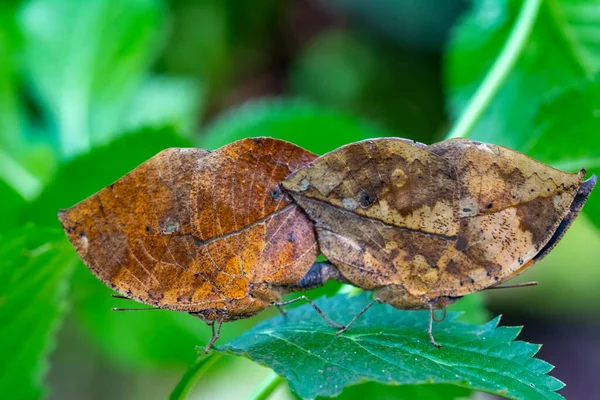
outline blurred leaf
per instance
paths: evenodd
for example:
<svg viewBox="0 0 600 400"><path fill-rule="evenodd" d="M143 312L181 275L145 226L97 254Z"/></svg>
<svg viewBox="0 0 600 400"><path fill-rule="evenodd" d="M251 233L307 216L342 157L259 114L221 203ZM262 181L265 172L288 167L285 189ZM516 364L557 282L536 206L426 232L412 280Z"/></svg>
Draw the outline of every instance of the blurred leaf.
<svg viewBox="0 0 600 400"><path fill-rule="evenodd" d="M463 387L502 395L511 398L544 399L563 398L555 392L564 386L561 382L545 374L551 370L551 365L533 357L540 346L514 340L520 328L508 327L497 327L498 318L483 325L474 325L456 321L457 313L449 313L444 322L435 324L434 333L437 341L445 347L439 349L431 345L427 335L428 311L401 311L385 305L376 305L355 322L349 331L340 336L308 305L290 311L287 317L276 317L262 323L226 344L218 347L218 351L247 356L254 361L268 366L288 380L292 389L302 397L335 396L346 386L369 380L389 384L411 384L450 383ZM342 295L317 301L322 310L336 322L348 321L362 309L369 299L367 293L352 298Z"/></svg>
<svg viewBox="0 0 600 400"><path fill-rule="evenodd" d="M14 20L17 8L17 1L7 1L0 3L0 148L8 148L12 143L21 141L22 130L21 123L21 111L22 104L19 103L18 92L18 83L16 67L16 60L19 44L20 46L20 35Z"/></svg>
<svg viewBox="0 0 600 400"><path fill-rule="evenodd" d="M0 179L18 193L20 197L30 199L39 194L42 184L37 175L45 176L44 171L52 170L52 158L40 156L40 150L49 154L49 148L44 149L39 143L33 144L31 138L26 134L27 128L24 111L24 105L20 95L20 78L18 74L18 55L21 44L21 38L15 19L18 3L17 1L5 1L0 3Z"/></svg>
<svg viewBox="0 0 600 400"><path fill-rule="evenodd" d="M195 346L208 342L210 335L206 325L200 320L187 314L165 310L159 310L131 312L113 312L112 307L133 308L143 308L148 306L132 301L111 298L112 291L92 275L82 263L78 263L73 282L74 308L76 319L81 324L84 331L105 354L119 363L139 370L160 367L185 367L196 359Z"/></svg>
<svg viewBox="0 0 600 400"><path fill-rule="evenodd" d="M171 0L170 2L174 23L168 44L162 57L162 63L167 72L179 75L186 75L195 77L209 89L220 88L227 81L232 64L228 31L229 23L227 6L223 0L206 0L200 1L178 0Z"/></svg>
<svg viewBox="0 0 600 400"><path fill-rule="evenodd" d="M281 36L281 15L280 11L288 7L288 3L277 0L261 0L257 3L234 0L202 0L198 1L180 0L169 0L175 23L160 64L170 74L193 76L201 83L207 94L207 103L210 109L219 108L225 103L230 104L229 98L234 97L237 90L243 91L244 80L256 81L256 70L269 68L273 60L278 58L279 53L287 50L284 46L274 45L273 39Z"/></svg>
<svg viewBox="0 0 600 400"><path fill-rule="evenodd" d="M292 86L295 92L304 95L309 95L323 104L334 104L340 107L348 108L358 102L376 73L378 60L376 50L368 43L343 31L332 31L320 35L312 41L305 51L300 57L292 72Z"/></svg>
<svg viewBox="0 0 600 400"><path fill-rule="evenodd" d="M475 324L482 324L489 320L491 317L490 313L486 310L484 294L480 292L470 294L464 297L456 303L448 307L448 311L455 312L462 312L463 314L458 317L458 321Z"/></svg>
<svg viewBox="0 0 600 400"><path fill-rule="evenodd" d="M0 317L3 322L0 332L0 353L3 361L0 366L0 389L6 398L30 399L42 397L48 389L42 382L48 369L46 359L54 344L54 336L59 326L66 307L66 298L68 291L68 284L75 258L69 244L58 230L36 227L32 225L9 232L0 238Z"/></svg>
<svg viewBox="0 0 600 400"><path fill-rule="evenodd" d="M540 108L535 123L535 130L522 149L528 155L559 169L571 172L575 172L584 167L588 172L600 174L600 108L600 81L597 77L595 80L586 82L574 87L564 90ZM592 194L584 209L596 227L600 228L600 194Z"/></svg>
<svg viewBox="0 0 600 400"><path fill-rule="evenodd" d="M442 2L435 0L405 0L401 1L377 0L366 2L362 0L321 0L322 5L352 18L354 24L380 34L402 44L407 44L424 50L439 51L454 20L465 5L464 0L446 0Z"/></svg>
<svg viewBox="0 0 600 400"><path fill-rule="evenodd" d="M82 200L115 181L122 176L163 149L170 147L191 147L190 142L180 136L171 128L145 128L124 135L108 144L94 149L89 153L67 162L62 165L53 181L48 185L28 210L28 216L31 220L48 225L59 226L57 215L59 209L67 208Z"/></svg>
<svg viewBox="0 0 600 400"><path fill-rule="evenodd" d="M236 108L230 109L204 130L202 138L200 139L201 147L213 149L242 138L264 136L277 138L289 141L318 154L322 154L347 143L373 137L390 136L389 132L366 123L355 117L345 114L329 111L306 102L295 100L284 100L272 99L251 102Z"/></svg>
<svg viewBox="0 0 600 400"><path fill-rule="evenodd" d="M26 204L25 200L10 186L0 179L0 199L2 199L2 207L0 207L0 234L18 226L20 220L20 216Z"/></svg>
<svg viewBox="0 0 600 400"><path fill-rule="evenodd" d="M600 38L596 28L600 22L600 0L553 0L543 2L529 40L511 73L472 132L471 137L480 140L522 150L533 128L534 116L544 96L554 89L564 87L600 69ZM447 54L446 72L451 114L457 118L499 53L513 25L522 0L510 0L494 1L474 0L472 9L463 19L453 34ZM596 133L588 132L585 138Z"/></svg>
<svg viewBox="0 0 600 400"><path fill-rule="evenodd" d="M369 117L394 131L394 136L405 136L426 142L431 142L445 120L438 57L396 47L345 31L334 30L322 34L316 37L299 56L291 71L290 84L293 93L313 100L320 104Z"/></svg>
<svg viewBox="0 0 600 400"><path fill-rule="evenodd" d="M42 187L42 185L39 179L33 175L17 160L7 150L0 148L0 180L19 194L20 197L27 200L31 199L38 195Z"/></svg>
<svg viewBox="0 0 600 400"><path fill-rule="evenodd" d="M192 132L198 118L203 99L203 93L196 83L190 79L154 76L146 80L134 97L129 107L129 111L123 122L123 129L134 129L143 126L173 126L178 132L187 133Z"/></svg>
<svg viewBox="0 0 600 400"><path fill-rule="evenodd" d="M121 120L130 112L126 108L135 90L145 76L146 71L153 60L164 29L164 8L161 0L134 0L126 2L115 0L94 0L83 2L71 0L30 0L23 9L19 18L24 37L24 64L38 101L43 106L46 117L60 136L63 155L72 156L88 150L93 142L104 142L119 131Z"/></svg>
<svg viewBox="0 0 600 400"><path fill-rule="evenodd" d="M210 370L216 362L220 360L222 355L219 353L213 353L209 355L199 356L197 360L185 373L175 387L169 397L170 400L185 399L189 392L196 382Z"/></svg>

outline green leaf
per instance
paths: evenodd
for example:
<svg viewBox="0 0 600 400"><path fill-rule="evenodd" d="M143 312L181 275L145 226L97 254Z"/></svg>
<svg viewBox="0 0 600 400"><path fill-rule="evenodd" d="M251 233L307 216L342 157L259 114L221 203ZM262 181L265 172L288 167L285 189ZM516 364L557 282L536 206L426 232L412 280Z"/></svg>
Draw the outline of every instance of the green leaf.
<svg viewBox="0 0 600 400"><path fill-rule="evenodd" d="M10 186L0 179L0 199L2 199L2 207L0 207L0 234L4 233L18 226L20 221L20 215L25 207L26 205L25 199Z"/></svg>
<svg viewBox="0 0 600 400"><path fill-rule="evenodd" d="M123 129L135 129L141 126L173 126L177 132L188 133L192 132L200 112L203 99L203 92L192 79L158 76L154 76L146 80L134 97L129 107L129 111L123 122Z"/></svg>
<svg viewBox="0 0 600 400"><path fill-rule="evenodd" d="M223 114L212 124L204 130L200 143L203 148L214 149L236 140L248 137L268 136L289 141L318 154L322 154L347 143L380 136L392 136L389 132L370 125L353 116L326 110L310 103L298 100L271 99L251 102L239 107L230 110Z"/></svg>
<svg viewBox="0 0 600 400"><path fill-rule="evenodd" d="M366 2L362 0L331 0L323 5L333 10L337 14L352 21L353 30L367 30L370 34L374 33L391 40L397 45L403 45L417 48L422 51L439 51L445 41L447 33L457 16L464 9L464 2L458 1L419 0L399 1L377 0ZM403 47L402 52L407 51ZM394 53L400 53L397 49Z"/></svg>
<svg viewBox="0 0 600 400"><path fill-rule="evenodd" d="M73 302L75 316L84 332L103 353L119 364L137 369L164 368L181 368L191 363L196 358L195 346L207 342L210 337L209 330L202 321L185 313L162 310L131 312L113 312L112 307L131 308L143 308L147 306L131 301L111 298L112 291L94 277L82 263L78 263L73 281Z"/></svg>
<svg viewBox="0 0 600 400"><path fill-rule="evenodd" d="M42 382L48 369L46 359L54 344L54 339L66 307L66 298L68 291L68 284L75 258L68 242L59 230L28 226L10 232L0 238L0 317L3 322L0 328L0 352L2 359L0 366L0 390L6 398L32 399L42 397L48 390Z"/></svg>
<svg viewBox="0 0 600 400"><path fill-rule="evenodd" d="M302 51L294 62L290 71L289 86L294 95L313 100L320 105L334 108L357 115L364 115L393 131L393 136L402 136L430 143L445 122L443 95L440 90L442 85L438 63L431 55L406 49L400 51L392 43L375 40L371 37L346 29L326 31L316 36ZM406 2L390 2L386 0L373 5L368 2L361 6L366 9L376 9L397 8ZM403 17L415 20L415 16L407 12ZM425 4L423 9L444 8L443 6L429 8ZM385 22L378 18L378 26ZM436 12L427 12L429 17ZM428 32L434 31L429 25Z"/></svg>
<svg viewBox="0 0 600 400"><path fill-rule="evenodd" d="M0 4L0 147L7 147L7 143L18 142L21 138L21 123L22 104L20 103L18 95L17 56L21 40L18 29L13 18L16 14L18 3L15 1L5 1Z"/></svg>
<svg viewBox="0 0 600 400"><path fill-rule="evenodd" d="M15 21L18 5L17 1L2 1L0 5L0 180L17 192L19 196L28 200L38 195L43 186L37 175L44 175L43 172L49 170L52 163L43 163L43 169L38 168L39 158L40 144L34 145L30 137L26 135L27 127L24 102L20 96L20 78L18 72L18 56L21 44L20 32Z"/></svg>
<svg viewBox="0 0 600 400"><path fill-rule="evenodd" d="M482 324L490 319L491 317L490 313L486 310L484 294L480 292L476 293L473 293L460 299L458 302L448 307L448 310L463 313L458 318L459 321L476 324Z"/></svg>
<svg viewBox="0 0 600 400"><path fill-rule="evenodd" d="M242 355L271 368L288 380L292 389L302 397L335 396L347 386L357 384L366 380L389 384L452 384L466 388L498 394L509 398L546 399L562 399L555 391L564 386L561 382L545 374L551 370L552 365L532 357L539 350L539 346L514 340L520 328L510 327L497 327L498 318L483 325L475 325L456 321L457 313L449 313L443 322L434 325L435 339L444 346L440 349L431 345L427 335L428 311L401 311L385 305L376 305L355 322L350 330L340 336L308 305L290 311L287 318L277 317L266 321L226 344L218 347L219 351ZM320 298L317 303L328 316L339 322L347 322L368 303L368 294L352 297L340 295L327 299Z"/></svg>
<svg viewBox="0 0 600 400"><path fill-rule="evenodd" d="M189 368L175 387L172 392L169 398L171 400L185 399L187 395L193 386L205 373L209 371L214 364L221 359L221 353L213 353L209 355L199 356L197 361Z"/></svg>
<svg viewBox="0 0 600 400"><path fill-rule="evenodd" d="M471 397L471 390L453 385L443 384L432 385L428 384L420 385L408 385L392 386L371 382L362 384L346 388L341 395L337 396L335 400L352 400L364 398L368 398L380 400L411 400L416 399L439 400L444 400L467 399ZM322 396L317 399L324 399Z"/></svg>
<svg viewBox="0 0 600 400"><path fill-rule="evenodd" d="M117 0L94 0L83 2L68 0L31 0L22 10L19 21L24 38L24 66L37 99L43 108L44 113L54 130L59 134L63 154L70 157L88 150L92 143L103 142L120 131L122 119L130 112L127 108L136 89L145 77L147 71L153 60L164 31L164 4L159 0L136 0L124 2Z"/></svg>
<svg viewBox="0 0 600 400"><path fill-rule="evenodd" d="M596 25L600 24L600 1L566 0L550 0L543 2L529 39L512 71L470 135L473 138L521 150L528 141L533 127L535 113L546 95L554 90L574 83L600 69L600 35L594 34ZM474 0L472 9L454 31L448 50L446 63L447 89L449 96L451 114L456 119L459 115L498 55L515 21L516 15L523 2L519 0L487 1Z"/></svg>
<svg viewBox="0 0 600 400"><path fill-rule="evenodd" d="M238 39L230 33L231 22L229 16L231 11L226 2L219 0L190 1L186 0L170 0L170 9L173 20L178 23L173 24L169 41L162 56L162 64L167 73L176 75L193 76L207 85L209 91L216 89L223 89L224 84L229 80L231 71L238 60L234 61L234 53L230 41ZM248 29L243 34L249 34ZM238 3L236 8L242 5ZM244 14L247 18L249 14Z"/></svg>
<svg viewBox="0 0 600 400"><path fill-rule="evenodd" d="M532 135L522 149L528 155L561 170L575 172L582 168L591 173L600 174L600 119L600 81L597 77L595 80L583 82L577 86L569 88L557 94L540 108L535 123L535 129ZM600 228L600 198L597 194L591 196L584 209L585 213L590 216L596 227Z"/></svg>

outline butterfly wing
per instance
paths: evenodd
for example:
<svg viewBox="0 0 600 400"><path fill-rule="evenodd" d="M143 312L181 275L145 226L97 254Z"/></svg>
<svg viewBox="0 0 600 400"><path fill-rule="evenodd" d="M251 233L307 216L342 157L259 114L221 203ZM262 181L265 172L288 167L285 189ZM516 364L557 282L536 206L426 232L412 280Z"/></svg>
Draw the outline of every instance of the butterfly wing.
<svg viewBox="0 0 600 400"><path fill-rule="evenodd" d="M298 171L283 182L284 186L315 222L321 251L350 282L367 290L392 285L401 285L413 294L425 294L440 278L440 270L437 265L445 250L455 242L459 227L457 215L458 199L455 170L446 160L430 152L425 145L397 138L384 138L349 144L320 157L307 167Z"/></svg>
<svg viewBox="0 0 600 400"><path fill-rule="evenodd" d="M567 215L584 174L569 174L554 169L509 149L465 140L452 140L429 146L401 139L383 138L350 144L325 155L289 177L283 185L315 222L321 250L349 281L365 289L397 287L399 300L395 304L401 307L413 308L439 297L458 297L493 285L511 276L544 248Z"/></svg>
<svg viewBox="0 0 600 400"><path fill-rule="evenodd" d="M59 215L66 233L86 265L103 282L120 293L136 300L163 308L194 312L210 309L225 309L232 319L239 315L254 314L265 306L250 294L254 283L292 279L308 270L316 257L316 246L311 222L280 191L278 182L291 172L312 159L313 155L289 143L272 139L240 140L213 152L197 149L170 149L163 151L111 185ZM292 243L284 235L294 228L299 239Z"/></svg>

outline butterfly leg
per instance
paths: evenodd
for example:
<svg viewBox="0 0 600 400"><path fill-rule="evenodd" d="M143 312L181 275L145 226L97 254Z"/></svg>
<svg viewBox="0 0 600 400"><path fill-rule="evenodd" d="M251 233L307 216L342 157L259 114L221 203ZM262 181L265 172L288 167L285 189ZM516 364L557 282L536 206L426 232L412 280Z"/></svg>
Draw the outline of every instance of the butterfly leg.
<svg viewBox="0 0 600 400"><path fill-rule="evenodd" d="M337 332L336 331L336 336L341 334L345 331L361 316L370 308L376 303L381 303L381 300L378 298L376 298L373 300L357 314L355 315L349 323L344 326Z"/></svg>
<svg viewBox="0 0 600 400"><path fill-rule="evenodd" d="M428 306L429 306L430 315L429 322L428 332L431 344L438 348L441 348L442 346L436 342L433 336L432 332L434 317L434 311L433 304L430 303ZM445 311L444 314L445 316Z"/></svg>
<svg viewBox="0 0 600 400"><path fill-rule="evenodd" d="M302 300L304 300L311 305L322 318L326 320L329 324L338 329L344 328L343 326L338 324L326 315L316 304L306 297L303 295L288 301L283 302L273 303L274 306L279 307L285 306L296 302Z"/></svg>
<svg viewBox="0 0 600 400"><path fill-rule="evenodd" d="M221 329L223 322L222 318L221 320L213 321L209 323L208 323L211 327L212 334L211 337L210 341L208 343L205 348L205 353L209 352L213 345L218 339L220 335ZM215 323L217 326L216 331L215 328Z"/></svg>
<svg viewBox="0 0 600 400"><path fill-rule="evenodd" d="M281 314L282 316L287 317L287 312L281 305L277 304L275 304L275 306Z"/></svg>

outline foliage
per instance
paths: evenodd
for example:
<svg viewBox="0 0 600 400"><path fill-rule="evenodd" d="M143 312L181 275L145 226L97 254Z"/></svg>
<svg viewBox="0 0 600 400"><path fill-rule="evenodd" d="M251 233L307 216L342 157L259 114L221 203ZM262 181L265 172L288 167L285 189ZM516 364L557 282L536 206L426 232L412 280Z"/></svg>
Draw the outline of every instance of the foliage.
<svg viewBox="0 0 600 400"><path fill-rule="evenodd" d="M435 338L443 346L440 350L430 344L427 334L428 311L400 311L384 305L376 305L355 322L350 330L339 336L335 336L335 330L315 312L309 304L291 311L286 317L276 317L262 323L219 348L220 351L246 356L273 369L288 380L292 389L302 397L336 396L347 386L367 380L390 384L452 383L460 386L502 395L511 398L546 399L563 397L553 392L564 386L561 382L545 375L552 367L543 361L531 358L538 350L540 346L513 341L519 332L519 328L497 327L498 318L483 325L473 325L455 321L457 314L449 313L444 321L435 325ZM349 298L343 294L317 302L321 309L335 321L348 321L362 309L369 300L367 294Z"/></svg>
<svg viewBox="0 0 600 400"><path fill-rule="evenodd" d="M3 355L3 362L0 368L0 386L3 392L12 398L37 398L47 393L47 388L42 382L48 370L47 356L54 346L54 338L66 310L69 280L76 257L60 231L28 225L11 231L0 237L0 316L5 323L0 331L0 351Z"/></svg>
<svg viewBox="0 0 600 400"><path fill-rule="evenodd" d="M584 167L589 172L600 174L600 137L596 134L590 135L590 132L597 132L600 127L600 81L596 78L566 89L554 96L541 106L535 122L535 128L523 150L530 156L550 164L559 169L574 171ZM600 199L594 197L586 204L585 211L595 225L600 228Z"/></svg>
<svg viewBox="0 0 600 400"><path fill-rule="evenodd" d="M230 110L222 115L204 130L204 134L200 142L200 147L214 149L242 138L265 136L290 141L317 154L322 154L332 150L344 144L369 138L390 135L387 131L362 121L355 117L338 112L330 111L306 101L294 100L271 99L249 103Z"/></svg>
<svg viewBox="0 0 600 400"><path fill-rule="evenodd" d="M152 386L152 393L164 398L153 379L130 385L151 369L166 375L195 361L194 346L205 344L211 332L202 322L188 315L164 311L112 313L110 307L130 307L130 302L110 298L110 291L89 274L57 227L56 212L99 190L163 148L195 145L213 149L247 136L270 136L285 139L320 154L347 143L375 136L404 136L430 143L441 139L450 124L444 119L444 102L453 121L457 121L501 50L523 3L516 0L476 1L457 23L453 19L460 1L422 13L414 0L385 8L364 10L357 0L334 1L317 19L295 2L261 1L259 6L230 0L134 0L125 5L117 0L72 1L68 0L8 0L0 3L0 293L0 313L7 322L0 331L0 354L7 360L0 369L1 392L11 398L39 398L48 392L45 378L59 327L67 314L71 318L66 337L83 332L87 345L99 349L108 371L123 365L123 383L135 398L137 386ZM452 307L466 312L434 326L434 333L445 346L439 351L428 344L424 314L376 306L338 339L306 305L290 311L289 318L275 317L250 330L253 324L276 313L270 310L255 318L225 325L220 348L265 363L290 380L291 387L304 397L340 393L340 398L457 398L470 396L475 389L493 392L503 388L510 397L557 398L560 383L545 374L551 366L532 357L539 347L513 340L519 329L495 326L489 319L480 295L470 295ZM562 170L600 172L598 128L600 52L597 32L599 0L543 0L522 52L481 117L470 126L469 137L512 147ZM544 310L555 318L582 310L597 311L599 277L594 260L599 256L600 200L593 195L584 210L591 223L579 220L539 272L550 280L528 296L506 296L522 310ZM219 390L233 388L229 371L238 358L224 357L217 363L204 360L192 366L173 398L180 398L201 375L202 390L221 379ZM337 319L348 320L367 299L363 296L320 299L320 304ZM454 25L443 62L436 55L450 25ZM323 357L321 364L342 370L317 374L315 354ZM307 296L337 291L340 284L332 284ZM330 365L339 356L356 371ZM417 25L391 23L410 14ZM60 351L89 352L61 343ZM277 97L237 104L264 94ZM117 378L99 369L97 379ZM271 335L298 341L287 345ZM335 351L324 352L326 345L335 343ZM480 369L488 363L496 373ZM274 389L279 380L265 386Z"/></svg>
<svg viewBox="0 0 600 400"><path fill-rule="evenodd" d="M589 34L587 27L599 22L599 14L588 12L600 5L599 1L565 0L542 1L533 30L516 64L482 118L474 128L470 136L483 141L521 149L529 140L538 108L547 94L573 84L600 70L599 36ZM486 72L496 58L514 24L519 9L525 2L517 0L487 1L475 0L472 8L464 17L453 33L447 54L447 67L446 71L450 110L455 119L459 116L465 104L478 86Z"/></svg>

